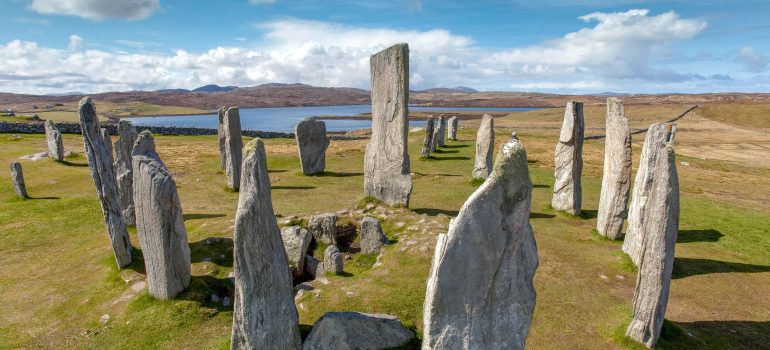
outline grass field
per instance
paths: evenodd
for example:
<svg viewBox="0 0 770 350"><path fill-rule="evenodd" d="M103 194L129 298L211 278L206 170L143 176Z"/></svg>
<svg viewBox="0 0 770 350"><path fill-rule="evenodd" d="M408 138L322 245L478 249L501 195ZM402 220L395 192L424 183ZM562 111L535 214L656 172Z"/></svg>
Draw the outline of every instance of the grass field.
<svg viewBox="0 0 770 350"><path fill-rule="evenodd" d="M227 277L232 268L232 233L238 194L224 190L226 179L219 167L216 137L156 137L158 151L175 178L181 198L193 262L192 286L173 301L156 301L142 288L143 268L140 260L121 272L115 268L93 184L82 151L82 138L65 134L65 148L77 153L61 164L48 159L35 162L22 161L31 200L15 199L7 170L0 173L0 299L0 348L151 349L225 349L229 346L232 306L212 301L211 294L224 297L232 290ZM374 267L374 256L356 255L346 263L345 274L313 282L315 288L296 301L303 333L326 311L362 311L394 314L419 334L422 327L422 304L435 240L475 188L469 181L475 149L473 122L466 122L458 138L435 154L435 159L419 160L422 133L410 133L410 150L414 189L409 209L378 207L362 215L358 205L363 196L363 153L367 140L332 142L327 153L327 174L307 178L300 173L294 140L272 139L266 141L275 212L283 218L294 216L305 218L315 213L344 211L352 222L364 215L379 216L392 243L386 247L380 266ZM678 156L679 167L682 213L667 320L659 348L755 349L770 348L770 183L770 169L708 159ZM550 209L554 149L562 111L548 110L498 119L497 149L515 127L528 152L533 189L531 222L536 235L540 264L535 277L537 304L527 347L533 349L615 349L640 348L622 337L630 318L635 273L620 251L620 242L605 241L593 233L600 190L604 143L588 140L584 147L584 216L574 217ZM8 164L20 156L45 150L43 135L24 135L19 138L0 133L0 163ZM668 119L687 106L666 106L651 110L634 110L645 117L638 124ZM588 127L601 127L599 110L587 113ZM638 164L641 136L634 138L634 173ZM132 231L133 245L139 243Z"/></svg>

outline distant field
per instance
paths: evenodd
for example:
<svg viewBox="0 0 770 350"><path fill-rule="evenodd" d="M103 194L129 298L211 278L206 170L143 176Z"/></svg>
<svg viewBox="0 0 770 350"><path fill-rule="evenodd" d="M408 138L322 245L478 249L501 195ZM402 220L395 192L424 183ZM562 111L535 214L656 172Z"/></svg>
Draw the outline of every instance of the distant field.
<svg viewBox="0 0 770 350"><path fill-rule="evenodd" d="M128 116L157 115L188 115L208 112L207 111L195 108L172 106L165 106L136 102L120 104L95 100L96 107L101 121ZM79 118L77 111L77 103L65 103L60 106L52 105L48 109L46 105L39 105L37 109L33 109L31 104L25 106L26 108L18 110L17 113L22 114L36 114L42 119L49 119L59 122L78 122Z"/></svg>
<svg viewBox="0 0 770 350"><path fill-rule="evenodd" d="M770 104L745 105L739 104L719 104L717 105L707 105L700 109L700 114L706 118L717 121L746 128L757 129L757 128L770 129Z"/></svg>

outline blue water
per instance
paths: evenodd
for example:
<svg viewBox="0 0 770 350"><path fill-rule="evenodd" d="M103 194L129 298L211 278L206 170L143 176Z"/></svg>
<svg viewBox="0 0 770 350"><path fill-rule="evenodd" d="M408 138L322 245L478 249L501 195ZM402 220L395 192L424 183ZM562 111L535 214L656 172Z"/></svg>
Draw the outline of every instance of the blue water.
<svg viewBox="0 0 770 350"><path fill-rule="evenodd" d="M295 124L306 118L317 116L354 116L364 113L371 113L371 105L345 105L343 106L289 107L261 108L240 109L241 125L243 129L279 132L293 132ZM217 128L217 114L209 115L191 115L121 118L130 121L136 125L151 126L165 126L188 127ZM468 111L521 112L538 109L539 108L493 108L471 107L419 107L409 106L410 111ZM325 120L327 131L347 131L367 128L371 127L371 121L351 119L347 120ZM425 125L424 121L410 121L410 127Z"/></svg>

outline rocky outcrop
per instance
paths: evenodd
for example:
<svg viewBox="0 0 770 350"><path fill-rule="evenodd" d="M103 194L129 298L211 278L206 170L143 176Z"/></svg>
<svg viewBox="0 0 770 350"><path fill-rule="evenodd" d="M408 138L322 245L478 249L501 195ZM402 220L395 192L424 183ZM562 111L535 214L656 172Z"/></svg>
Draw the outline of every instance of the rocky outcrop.
<svg viewBox="0 0 770 350"><path fill-rule="evenodd" d="M423 323L423 349L523 349L532 319L536 296L533 279L538 263L537 249L532 229L529 223L532 185L528 170L527 155L523 145L514 137L502 147L490 176L470 197L450 224L448 233L439 235L427 284Z"/></svg>
<svg viewBox="0 0 770 350"><path fill-rule="evenodd" d="M343 257L339 249L334 245L330 245L324 250L323 271L324 273L328 273L339 274L343 272L344 268Z"/></svg>
<svg viewBox="0 0 770 350"><path fill-rule="evenodd" d="M581 214L582 194L582 185L581 181L582 171L582 148L584 133L583 102L569 101L566 107L561 131L555 153L555 181L553 189L552 206L555 210L564 211L576 215Z"/></svg>
<svg viewBox="0 0 770 350"><path fill-rule="evenodd" d="M225 171L227 178L227 186L235 190L239 190L240 186L242 155L243 145L242 140L240 120L238 107L229 107L225 113L223 119L223 128L225 143Z"/></svg>
<svg viewBox="0 0 770 350"><path fill-rule="evenodd" d="M336 244L337 226L337 215L333 213L325 213L323 214L315 215L311 216L308 222L308 229L315 239L326 244Z"/></svg>
<svg viewBox="0 0 770 350"><path fill-rule="evenodd" d="M116 173L117 186L122 212L123 219L127 225L135 225L135 210L133 198L133 177L132 154L133 147L137 137L136 127L128 121L121 120L118 124L117 132L119 137L115 143L115 159L114 166Z"/></svg>
<svg viewBox="0 0 770 350"><path fill-rule="evenodd" d="M457 116L454 116L448 119L448 136L449 140L454 141L458 140L457 139L457 135L458 123L459 120Z"/></svg>
<svg viewBox="0 0 770 350"><path fill-rule="evenodd" d="M131 245L126 225L123 219L111 153L102 135L100 126L94 105L89 97L84 97L79 104L79 115L81 127L83 134L85 152L100 202L112 247L118 266L122 268L131 263Z"/></svg>
<svg viewBox="0 0 770 350"><path fill-rule="evenodd" d="M623 102L616 98L608 98L607 103L606 130L604 166L600 199L598 209L597 230L599 234L612 240L621 239L623 224L627 216L627 207L629 195L632 157L631 142L631 136L624 110Z"/></svg>
<svg viewBox="0 0 770 350"><path fill-rule="evenodd" d="M312 236L309 231L299 226L293 226L289 227L286 227L281 230L282 241L285 249L289 265L292 271L292 276L297 277L302 276L304 271L305 257L312 240Z"/></svg>
<svg viewBox="0 0 770 350"><path fill-rule="evenodd" d="M327 312L315 323L303 346L303 350L327 350L350 349L370 350L395 348L406 345L415 337L414 333L405 328L397 317L389 315L377 314L367 314L355 312Z"/></svg>
<svg viewBox="0 0 770 350"><path fill-rule="evenodd" d="M221 106L218 110L218 119L217 130L218 142L220 157L220 168L225 170L226 164L226 153L227 153L225 133L224 128L225 128L224 124L225 108Z"/></svg>
<svg viewBox="0 0 770 350"><path fill-rule="evenodd" d="M17 162L13 162L10 167L11 178L14 189L17 195L22 198L28 198L28 194L26 189L23 172L21 164Z"/></svg>
<svg viewBox="0 0 770 350"><path fill-rule="evenodd" d="M476 152L473 173L473 179L486 179L492 170L493 165L494 133L494 120L491 115L485 114L482 118L481 123L477 132L476 145Z"/></svg>
<svg viewBox="0 0 770 350"><path fill-rule="evenodd" d="M275 218L271 200L271 188L263 141L255 138L244 147L243 178L236 216L234 240L234 304L231 349L300 349L301 343L298 322L298 315L294 304L292 282L286 255L278 225Z"/></svg>
<svg viewBox="0 0 770 350"><path fill-rule="evenodd" d="M434 128L435 121L432 115L428 117L426 126L424 139L423 146L421 152L421 157L429 157L434 150L433 138Z"/></svg>
<svg viewBox="0 0 770 350"><path fill-rule="evenodd" d="M325 168L325 153L330 142L327 137L325 123L322 121L314 119L304 119L296 125L295 132L302 173L308 175L323 173Z"/></svg>
<svg viewBox="0 0 770 350"><path fill-rule="evenodd" d="M51 120L47 120L44 125L47 145L48 151L49 156L57 161L64 161L64 152L62 135L57 126Z"/></svg>
<svg viewBox="0 0 770 350"><path fill-rule="evenodd" d="M408 140L409 58L409 50L407 44L397 44L371 56L370 61L372 88L371 92L372 104L372 135L365 152L364 179L364 188L365 196L378 199L390 205L408 205L412 187L412 180L410 174L410 162L408 152Z"/></svg>
<svg viewBox="0 0 770 350"><path fill-rule="evenodd" d="M379 253L382 246L388 243L388 240L384 233L378 220L371 217L364 217L361 224L361 238L360 245L361 253L366 254L375 254Z"/></svg>

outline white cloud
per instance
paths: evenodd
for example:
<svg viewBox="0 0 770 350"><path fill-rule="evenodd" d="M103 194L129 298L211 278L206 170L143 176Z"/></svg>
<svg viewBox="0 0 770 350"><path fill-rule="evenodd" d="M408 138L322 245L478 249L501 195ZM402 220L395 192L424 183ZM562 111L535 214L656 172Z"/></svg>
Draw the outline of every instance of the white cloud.
<svg viewBox="0 0 770 350"><path fill-rule="evenodd" d="M751 46L746 46L741 49L735 58L738 62L742 64L747 71L759 73L764 71L770 63L769 57L758 52Z"/></svg>
<svg viewBox="0 0 770 350"><path fill-rule="evenodd" d="M68 49L73 51L78 49L82 47L84 40L82 37L72 34L69 38Z"/></svg>
<svg viewBox="0 0 770 350"><path fill-rule="evenodd" d="M99 20L111 18L134 20L142 19L148 17L159 8L159 0L50 0L33 0L29 8L41 14L69 15Z"/></svg>

